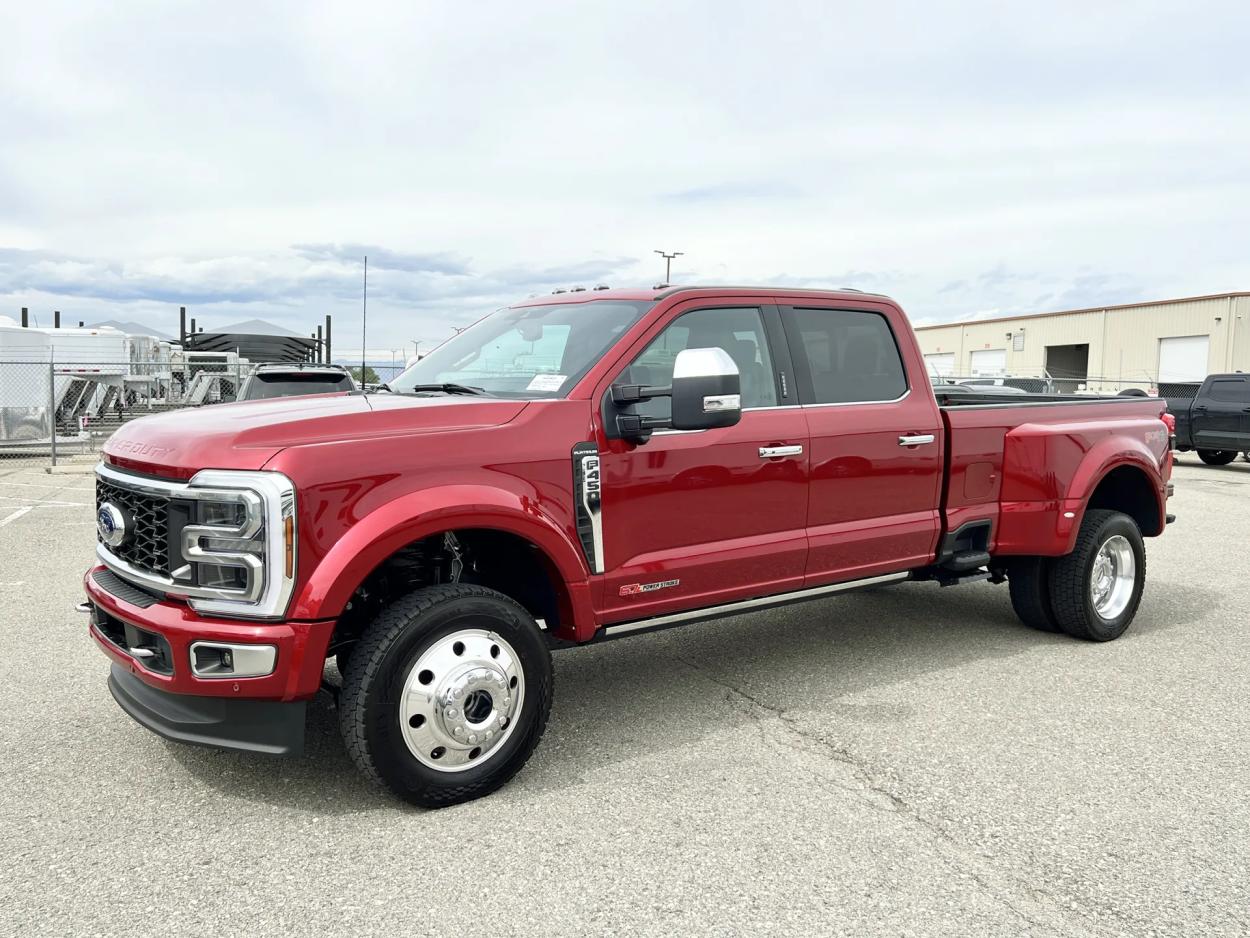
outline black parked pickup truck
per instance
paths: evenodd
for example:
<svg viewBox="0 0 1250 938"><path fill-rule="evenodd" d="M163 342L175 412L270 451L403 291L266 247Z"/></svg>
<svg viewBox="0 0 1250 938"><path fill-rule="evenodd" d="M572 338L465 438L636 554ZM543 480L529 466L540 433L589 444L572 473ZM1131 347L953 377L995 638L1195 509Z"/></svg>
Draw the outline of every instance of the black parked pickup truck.
<svg viewBox="0 0 1250 938"><path fill-rule="evenodd" d="M348 370L340 365L312 363L259 364L253 373L245 381L237 397L238 402L294 396L357 391L356 383Z"/></svg>
<svg viewBox="0 0 1250 938"><path fill-rule="evenodd" d="M1250 454L1250 374L1233 373L1208 375L1193 399L1167 398L1167 407L1176 419L1176 448L1181 451L1196 450L1203 462L1212 465L1227 465L1234 460L1238 452Z"/></svg>

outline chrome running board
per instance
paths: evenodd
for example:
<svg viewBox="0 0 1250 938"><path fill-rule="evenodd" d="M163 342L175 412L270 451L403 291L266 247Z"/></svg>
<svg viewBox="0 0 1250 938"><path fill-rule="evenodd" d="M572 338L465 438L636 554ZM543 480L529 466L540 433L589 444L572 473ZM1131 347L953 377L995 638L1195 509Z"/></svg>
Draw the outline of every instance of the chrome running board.
<svg viewBox="0 0 1250 938"><path fill-rule="evenodd" d="M602 637L609 638L641 631L658 629L740 613L774 607L871 586L899 582L910 578L910 572L900 572L745 600L683 612L610 625L602 628Z"/></svg>

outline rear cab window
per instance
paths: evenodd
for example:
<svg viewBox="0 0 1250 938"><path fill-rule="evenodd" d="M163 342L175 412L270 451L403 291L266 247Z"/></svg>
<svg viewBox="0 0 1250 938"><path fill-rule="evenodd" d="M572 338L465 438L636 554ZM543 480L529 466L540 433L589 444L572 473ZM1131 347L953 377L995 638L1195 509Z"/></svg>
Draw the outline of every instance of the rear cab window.
<svg viewBox="0 0 1250 938"><path fill-rule="evenodd" d="M273 374L257 373L247 389L247 399L254 400L293 396L345 392L354 389L348 374L337 375L322 373L303 374L296 372L283 372Z"/></svg>
<svg viewBox="0 0 1250 938"><path fill-rule="evenodd" d="M1250 404L1250 381L1244 378L1222 378L1213 380L1209 392L1211 400Z"/></svg>
<svg viewBox="0 0 1250 938"><path fill-rule="evenodd" d="M824 308L782 307L781 315L791 350L802 402L806 404L836 404L890 402L901 399L908 391L908 381L897 341L885 316L874 311Z"/></svg>

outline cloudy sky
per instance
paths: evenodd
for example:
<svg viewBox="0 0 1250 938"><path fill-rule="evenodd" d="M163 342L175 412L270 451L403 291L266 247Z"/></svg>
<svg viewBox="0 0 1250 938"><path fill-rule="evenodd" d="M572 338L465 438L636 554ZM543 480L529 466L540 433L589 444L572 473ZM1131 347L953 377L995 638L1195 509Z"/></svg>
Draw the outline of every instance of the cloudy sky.
<svg viewBox="0 0 1250 938"><path fill-rule="evenodd" d="M452 327L517 298L576 283L653 284L664 270L653 249L681 250L673 280L855 286L896 295L920 322L1250 289L1250 3L892 3L774 2L470 3L0 2L0 315L28 306L40 318L137 320L176 333L179 303L209 327L258 316L304 332L333 312L338 350L359 348L361 255L370 255L370 349L441 340Z"/></svg>

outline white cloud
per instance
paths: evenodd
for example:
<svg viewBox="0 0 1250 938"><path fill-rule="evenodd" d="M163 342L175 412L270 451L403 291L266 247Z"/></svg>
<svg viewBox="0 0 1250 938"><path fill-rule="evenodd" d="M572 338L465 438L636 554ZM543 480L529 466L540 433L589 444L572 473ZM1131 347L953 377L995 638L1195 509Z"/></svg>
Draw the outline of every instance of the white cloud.
<svg viewBox="0 0 1250 938"><path fill-rule="evenodd" d="M7 54L0 61L0 246L36 252L0 265L0 311L59 305L72 319L159 316L165 329L183 301L205 321L261 315L305 332L332 311L344 335L359 309L355 256L368 250L378 261L370 319L380 345L416 334L429 338L507 300L576 280L651 283L662 269L651 248L681 249L675 279L846 284L893 293L920 319L943 321L990 308L1008 312L1250 287L1243 242L1250 197L1250 73L1240 64L1250 16L1244 3L1142 3L1011 5L764 3L502 4L472 5L52 3L6 9Z"/></svg>

